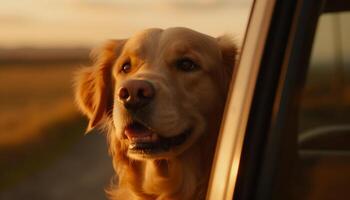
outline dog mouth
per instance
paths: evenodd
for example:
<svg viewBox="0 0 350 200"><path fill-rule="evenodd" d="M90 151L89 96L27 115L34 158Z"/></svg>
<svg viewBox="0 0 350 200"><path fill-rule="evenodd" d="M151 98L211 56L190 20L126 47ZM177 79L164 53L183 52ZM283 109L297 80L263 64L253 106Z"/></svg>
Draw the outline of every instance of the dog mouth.
<svg viewBox="0 0 350 200"><path fill-rule="evenodd" d="M128 149L129 153L144 154L154 154L168 151L184 143L191 133L191 129L187 129L180 134L172 137L164 137L159 135L155 131L139 122L133 122L125 127L124 133L126 137L129 141Z"/></svg>

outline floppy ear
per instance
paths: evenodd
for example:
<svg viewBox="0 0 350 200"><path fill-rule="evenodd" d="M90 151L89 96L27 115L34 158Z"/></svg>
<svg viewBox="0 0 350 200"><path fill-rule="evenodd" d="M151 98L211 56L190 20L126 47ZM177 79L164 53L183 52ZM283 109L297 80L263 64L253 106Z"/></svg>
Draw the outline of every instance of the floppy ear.
<svg viewBox="0 0 350 200"><path fill-rule="evenodd" d="M227 35L222 35L224 36L219 36L217 39L218 44L221 50L222 58L225 66L227 66L228 73L231 74L236 63L237 56L238 52L238 48L234 41L233 42L232 38Z"/></svg>
<svg viewBox="0 0 350 200"><path fill-rule="evenodd" d="M76 75L75 84L75 98L79 108L89 119L89 123L87 128L87 132L99 124L112 111L113 101L113 88L112 71L112 67L122 48L126 40L111 40L106 43L103 47L93 51L92 52L93 65L79 70Z"/></svg>
<svg viewBox="0 0 350 200"><path fill-rule="evenodd" d="M222 77L222 83L224 87L225 94L226 96L227 92L232 75L234 68L236 64L238 49L234 41L227 35L224 35L217 38L216 37L221 52L222 60L224 66Z"/></svg>

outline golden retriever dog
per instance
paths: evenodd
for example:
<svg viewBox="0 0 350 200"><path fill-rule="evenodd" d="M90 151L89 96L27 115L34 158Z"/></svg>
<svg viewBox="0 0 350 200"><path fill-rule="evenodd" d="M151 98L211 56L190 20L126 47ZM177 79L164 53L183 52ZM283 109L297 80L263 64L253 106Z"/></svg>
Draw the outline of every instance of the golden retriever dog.
<svg viewBox="0 0 350 200"><path fill-rule="evenodd" d="M108 137L110 153L113 159L113 164L117 177L116 183L107 191L111 199L122 200L195 200L204 199L209 178L212 161L232 71L235 61L237 49L235 44L226 36L216 38L185 28L169 28L167 29L148 29L138 33L128 39L112 40L108 42L101 48L93 53L94 65L79 70L76 80L76 99L81 110L89 119L88 130L97 127L103 127Z"/></svg>

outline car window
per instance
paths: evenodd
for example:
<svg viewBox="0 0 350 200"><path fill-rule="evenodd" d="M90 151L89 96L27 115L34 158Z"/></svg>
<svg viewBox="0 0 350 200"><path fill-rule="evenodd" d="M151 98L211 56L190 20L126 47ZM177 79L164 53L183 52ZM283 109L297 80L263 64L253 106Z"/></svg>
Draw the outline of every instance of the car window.
<svg viewBox="0 0 350 200"><path fill-rule="evenodd" d="M302 135L306 131L317 127L326 126L346 124L350 123L349 113L350 91L350 39L346 36L350 34L350 27L347 22L350 18L350 13L340 13L338 14L323 14L320 18L313 47L311 59L303 95L299 125L299 133Z"/></svg>
<svg viewBox="0 0 350 200"><path fill-rule="evenodd" d="M325 13L320 16L314 42L306 81L302 96L299 113L299 123L298 127L299 133L299 174L297 183L298 189L298 199L322 200L323 199L348 199L350 193L348 189L350 177L350 40L348 36L350 33L350 12L341 12L337 13Z"/></svg>

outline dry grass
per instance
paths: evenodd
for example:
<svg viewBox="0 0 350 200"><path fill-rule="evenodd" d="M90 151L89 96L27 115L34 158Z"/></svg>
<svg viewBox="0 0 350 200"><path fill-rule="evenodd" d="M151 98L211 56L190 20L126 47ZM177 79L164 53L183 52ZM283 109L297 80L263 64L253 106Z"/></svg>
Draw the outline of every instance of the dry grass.
<svg viewBox="0 0 350 200"><path fill-rule="evenodd" d="M42 130L46 125L50 124L70 118L74 117L77 113L72 103L71 99L62 99L47 105L33 105L25 107L17 113L13 112L3 113L0 117L0 126L4 132L0 132L0 146L5 148L8 147L22 145L29 142L40 139L45 132ZM20 113L24 113L22 117Z"/></svg>
<svg viewBox="0 0 350 200"><path fill-rule="evenodd" d="M0 147L25 144L41 137L41 134L46 134L41 131L42 127L60 120L74 116L77 112L74 105L72 95L72 74L74 67L58 65L48 66L41 66L33 67L25 66L11 66L0 70Z"/></svg>
<svg viewBox="0 0 350 200"><path fill-rule="evenodd" d="M72 95L72 75L78 64L74 63L66 64L36 65L11 65L0 68L0 172L0 188L13 183L31 173L42 168L77 140L81 136L83 136L83 124L85 124L75 107Z"/></svg>

